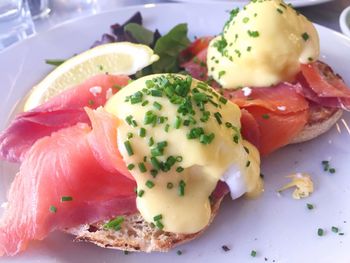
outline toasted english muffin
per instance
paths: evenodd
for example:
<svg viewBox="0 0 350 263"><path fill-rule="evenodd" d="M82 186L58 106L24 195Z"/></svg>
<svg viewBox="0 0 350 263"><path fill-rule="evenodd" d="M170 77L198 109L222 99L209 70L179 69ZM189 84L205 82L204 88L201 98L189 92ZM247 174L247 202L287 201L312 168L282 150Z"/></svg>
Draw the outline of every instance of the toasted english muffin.
<svg viewBox="0 0 350 263"><path fill-rule="evenodd" d="M174 247L197 238L198 236L202 234L214 219L218 212L221 203L224 197L220 197L213 201L211 205L211 217L208 225L199 232L192 234L179 234L167 232L160 230L144 220L140 213L124 216L124 221L121 230L116 231L110 229L106 229L102 226L108 221L102 221L91 224L87 224L65 230L69 233L75 236L75 241L85 241L93 243L101 247L126 251L149 252L157 251L160 252L166 252Z"/></svg>
<svg viewBox="0 0 350 263"><path fill-rule="evenodd" d="M307 141L315 138L328 131L342 116L343 110L334 108L325 107L317 105L312 105L309 109L309 115L307 123L303 129L290 143L291 144L299 143Z"/></svg>

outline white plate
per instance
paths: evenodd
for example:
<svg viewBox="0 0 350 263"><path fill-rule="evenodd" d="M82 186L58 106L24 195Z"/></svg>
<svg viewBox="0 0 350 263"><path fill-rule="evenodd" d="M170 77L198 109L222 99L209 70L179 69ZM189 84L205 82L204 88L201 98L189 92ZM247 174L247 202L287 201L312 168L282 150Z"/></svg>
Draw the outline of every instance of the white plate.
<svg viewBox="0 0 350 263"><path fill-rule="evenodd" d="M340 27L343 33L349 37L350 37L350 6L349 6L343 10L339 18L339 21Z"/></svg>
<svg viewBox="0 0 350 263"><path fill-rule="evenodd" d="M303 7L308 6L315 5L332 1L334 0L285 0L286 3L290 3L291 4L295 7ZM217 3L224 2L228 3L229 2L233 4L235 3L242 4L246 4L250 2L250 0L173 0L177 2L195 3L199 3L201 4L206 2L211 3Z"/></svg>
<svg viewBox="0 0 350 263"><path fill-rule="evenodd" d="M265 257L271 262L310 262L325 263L331 262L344 263L350 261L350 211L349 207L350 189L349 159L350 155L350 131L345 124L350 120L348 112L341 121L331 131L311 142L287 147L263 160L262 168L266 179L266 191L259 200L247 200L241 199L237 201L226 200L216 220L200 238L180 247L183 252L183 256L177 256L176 250L164 254L160 253L144 254L133 253L126 256L121 252L96 247L90 244L72 242L72 237L61 233L55 233L42 242L34 242L26 252L13 258L1 258L0 262L161 262L173 262L177 260L183 262L265 262ZM173 5L165 4L155 6L127 8L91 17L58 27L50 31L22 42L0 54L1 104L0 125L4 127L14 106L36 82L40 80L52 68L44 63L45 58L65 58L86 49L103 33L108 31L111 24L124 21L138 10L142 11L146 27L158 28L164 33L177 23L188 22L191 36L213 35L219 33L227 16L227 10L233 8L232 4L199 5L183 4ZM317 25L321 40L322 59L327 62L350 83L350 61L348 56L350 49L350 41L342 35ZM296 171L311 173L315 183L315 192L310 198L302 200L293 200L289 191L278 197L275 191L287 181L284 176ZM1 162L0 167L0 204L5 200L5 194L17 168ZM330 159L337 171L333 176L322 171L321 160ZM340 236L332 233L331 226L336 226L346 235ZM325 237L319 237L316 230L320 227L326 229ZM306 207L307 202L315 205L315 209L310 211ZM224 252L221 248L223 244L231 248L230 252ZM257 258L250 257L251 249L257 251Z"/></svg>

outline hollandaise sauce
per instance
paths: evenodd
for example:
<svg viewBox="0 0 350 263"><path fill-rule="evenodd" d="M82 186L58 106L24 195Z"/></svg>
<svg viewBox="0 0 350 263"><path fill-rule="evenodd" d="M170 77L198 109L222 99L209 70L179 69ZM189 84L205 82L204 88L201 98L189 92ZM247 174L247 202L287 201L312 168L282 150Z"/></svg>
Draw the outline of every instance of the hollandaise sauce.
<svg viewBox="0 0 350 263"><path fill-rule="evenodd" d="M211 215L211 207L209 198L219 180L231 181L227 185L236 185L234 191L238 193L232 196L238 197L244 193L255 195L261 191L262 187L260 176L260 160L258 151L241 137L240 108L223 97L206 84L184 75L164 74L158 74L141 78L131 83L107 101L105 109L117 117L120 121L118 128L118 147L127 166L137 183L137 205L138 209L146 221L154 223L156 227L165 231L180 233L195 233L204 228L209 222Z"/></svg>
<svg viewBox="0 0 350 263"><path fill-rule="evenodd" d="M223 88L260 87L268 87L283 81L291 81L300 70L300 63L309 63L318 59L319 53L319 39L316 29L310 21L287 4L280 0L253 0L241 10L235 9L231 11L230 19L225 24L222 33L211 41L208 50L207 62L208 68L208 74L221 84Z"/></svg>

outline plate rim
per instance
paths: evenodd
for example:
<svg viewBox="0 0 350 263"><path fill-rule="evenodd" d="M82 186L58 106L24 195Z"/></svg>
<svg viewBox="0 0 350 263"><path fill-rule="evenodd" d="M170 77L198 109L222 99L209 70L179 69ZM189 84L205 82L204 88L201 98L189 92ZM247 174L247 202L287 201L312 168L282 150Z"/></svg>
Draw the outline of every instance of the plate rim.
<svg viewBox="0 0 350 263"><path fill-rule="evenodd" d="M0 51L0 57L5 54L20 46L27 44L27 43L52 32L73 23L81 22L85 20L91 19L93 17L102 16L109 13L127 11L131 10L140 11L151 8L159 8L176 5L179 6L195 6L199 3L193 3L185 2L181 2L181 0L175 0L180 2L155 3L137 5L133 5L117 8L110 10L103 11L99 13L75 18L63 22L53 26L48 29L30 36L22 41L20 41ZM230 2L223 0L219 0L219 3L209 2L205 2L200 5L215 6L215 8L232 8L235 6L239 7L243 7L245 3L234 2ZM332 33L336 33L336 35L344 37L343 34L335 30L319 24L313 23L317 27L321 27L323 31L323 29L331 31ZM309 0L312 1L323 1L328 2L334 0ZM350 40L346 38L346 36L345 39Z"/></svg>

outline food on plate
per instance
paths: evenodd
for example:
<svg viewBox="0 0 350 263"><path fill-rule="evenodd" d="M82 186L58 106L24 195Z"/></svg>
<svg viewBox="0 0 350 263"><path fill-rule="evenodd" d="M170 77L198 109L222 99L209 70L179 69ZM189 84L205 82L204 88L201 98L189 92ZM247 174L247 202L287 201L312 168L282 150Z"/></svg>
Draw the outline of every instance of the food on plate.
<svg viewBox="0 0 350 263"><path fill-rule="evenodd" d="M230 20L226 22L222 33L210 41L207 57L208 75L213 77L224 88L228 88L233 89L243 87L267 87L278 84L283 81L292 81L300 70L300 65L309 63L315 60L319 57L319 40L317 32L315 28L309 20L291 7L279 0L261 1L257 0L250 3L241 10L236 9L231 12Z"/></svg>
<svg viewBox="0 0 350 263"><path fill-rule="evenodd" d="M127 42L115 43L107 44L101 47L96 47L73 57L61 65L49 74L37 85L32 89L25 102L24 111L30 110L40 105L45 102L50 98L73 86L80 84L85 80L95 75L108 72L109 74L122 75L130 75L140 70L156 61L160 58L152 52L153 50L144 45L135 44ZM100 89L96 89L97 94Z"/></svg>
<svg viewBox="0 0 350 263"><path fill-rule="evenodd" d="M316 29L309 21L290 6L279 0L256 1L251 2L240 11L236 9L231 11L230 18L224 26L222 33L215 38L205 37L195 40L181 55L182 65L188 73L197 78L208 82L219 90L227 98L236 103L243 109L247 110L255 118L260 134L259 151L264 156L283 146L312 139L329 130L342 115L342 110L349 110L350 91L342 79L327 64L319 61L319 40Z"/></svg>
<svg viewBox="0 0 350 263"><path fill-rule="evenodd" d="M141 237L136 241L128 237L115 238L114 243L108 245L123 249L149 251L164 251L176 244L193 238L209 224L215 215L221 200L229 189L233 198L237 198L246 193L252 196L259 195L262 190L259 153L253 145L243 139L240 132L240 121L241 113L238 107L221 96L205 83L181 75L163 74L144 77L130 83L108 100L104 109L100 107L95 110L84 107L92 127L86 123L79 123L36 139L32 146L23 150L19 174L15 178L8 195L8 206L1 220L0 234L1 254L13 255L24 249L29 241L44 239L53 229L66 230L83 224L103 221L102 229L105 233L118 231L122 227L120 222L117 228L113 227L113 217L132 219L141 217L136 212L141 214L146 230L154 229L153 234L160 231L171 233L169 238L154 242L155 237L141 241ZM84 84L68 90L34 110L37 114L45 105L50 114L50 121L61 115L49 107L59 100L62 108L73 103L64 104L64 99L79 100L82 89L91 93L91 80ZM101 241L90 237L91 241L103 245ZM224 181L227 186L222 186L220 181ZM112 74L104 77L113 78Z"/></svg>
<svg viewBox="0 0 350 263"><path fill-rule="evenodd" d="M187 37L187 24L179 24L163 36L142 27L142 17L138 14L125 24L112 26L114 36L107 35L90 50L68 60L58 67L33 89L26 102L25 112L18 114L6 130L0 134L0 156L6 160L20 163L20 168L9 191L7 205L0 221L0 255L14 255L24 250L32 240L42 240L53 231L59 230L74 234L77 240L85 240L104 247L135 251L166 251L181 243L194 239L206 229L214 218L225 195L229 193L233 200L243 195L254 197L259 196L263 187L260 171L260 155L266 155L287 144L311 139L328 130L349 107L350 92L341 78L325 63L318 61L319 43L316 30L308 20L280 0L255 1L247 5L242 11L234 9L220 36L198 38L192 44ZM292 176L293 182L281 189L296 186L295 197L305 197L314 190L310 176ZM107 44L100 43L127 40L140 44L125 42Z"/></svg>
<svg viewBox="0 0 350 263"><path fill-rule="evenodd" d="M301 173L296 173L288 176L286 177L291 178L291 182L285 185L277 191L281 192L290 188L295 188L292 195L294 199L299 199L308 197L309 195L313 193L314 189L313 182L310 175L309 174Z"/></svg>

